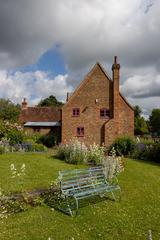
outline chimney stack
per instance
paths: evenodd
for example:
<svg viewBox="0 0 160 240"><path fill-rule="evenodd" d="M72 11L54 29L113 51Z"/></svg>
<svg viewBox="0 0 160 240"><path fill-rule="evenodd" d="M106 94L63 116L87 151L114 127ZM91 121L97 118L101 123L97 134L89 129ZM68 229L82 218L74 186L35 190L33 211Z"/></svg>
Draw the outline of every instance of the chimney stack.
<svg viewBox="0 0 160 240"><path fill-rule="evenodd" d="M28 108L28 104L26 98L24 98L22 102L21 108L23 109L21 110L26 110Z"/></svg>
<svg viewBox="0 0 160 240"><path fill-rule="evenodd" d="M119 131L119 118L120 108L119 91L120 74L120 64L117 63L117 56L114 57L114 62L112 66L113 78L113 116L116 122L117 128L117 134Z"/></svg>
<svg viewBox="0 0 160 240"><path fill-rule="evenodd" d="M71 93L67 92L66 102L68 102L70 95L70 94Z"/></svg>

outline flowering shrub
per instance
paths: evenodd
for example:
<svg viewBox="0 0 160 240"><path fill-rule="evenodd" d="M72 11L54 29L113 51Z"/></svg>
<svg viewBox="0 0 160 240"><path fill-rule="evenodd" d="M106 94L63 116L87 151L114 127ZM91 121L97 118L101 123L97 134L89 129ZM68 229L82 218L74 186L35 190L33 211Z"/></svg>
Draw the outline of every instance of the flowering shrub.
<svg viewBox="0 0 160 240"><path fill-rule="evenodd" d="M107 157L103 160L102 164L104 167L104 171L106 178L108 181L112 181L118 174L124 170L124 163L122 159L122 157L118 156L116 156L116 152L114 148L114 146L111 151L111 155Z"/></svg>
<svg viewBox="0 0 160 240"><path fill-rule="evenodd" d="M160 142L154 143L152 142L148 143L150 142L145 143L147 142L140 142L136 144L136 146L135 150L131 156L131 157L136 159L145 160L149 161L158 162L160 163Z"/></svg>
<svg viewBox="0 0 160 240"><path fill-rule="evenodd" d="M45 152L47 151L47 147L41 144L35 143L27 142L12 144L10 142L7 138L2 138L0 142L0 154L6 153L9 152Z"/></svg>
<svg viewBox="0 0 160 240"><path fill-rule="evenodd" d="M65 161L69 163L78 164L82 163L87 162L87 148L84 143L80 143L77 139L74 140L67 144L60 144L58 148L58 156L60 159L64 159Z"/></svg>
<svg viewBox="0 0 160 240"><path fill-rule="evenodd" d="M27 208L27 204L24 202L13 199L11 199L8 197L4 195L3 194L1 189L1 194L0 199L1 197L0 206L0 219L2 219L6 218L11 215L17 213L24 211L25 211L29 208Z"/></svg>
<svg viewBox="0 0 160 240"><path fill-rule="evenodd" d="M90 145L88 150L87 157L88 161L91 161L95 164L101 164L104 159L104 154L105 148L102 146L96 145L95 143L92 145Z"/></svg>
<svg viewBox="0 0 160 240"><path fill-rule="evenodd" d="M89 162L90 161L94 163L95 164L100 164L102 161L104 157L104 147L101 147L95 144L89 146L89 148L86 147L85 144L80 142L76 139L71 141L69 142L71 143L64 144L60 144L58 148L58 152L57 154L59 158L64 160L69 163L77 164Z"/></svg>
<svg viewBox="0 0 160 240"><path fill-rule="evenodd" d="M0 140L4 138L8 139L10 144L22 143L22 142L24 138L24 134L22 126L21 126L16 123L11 123L7 121L0 121Z"/></svg>

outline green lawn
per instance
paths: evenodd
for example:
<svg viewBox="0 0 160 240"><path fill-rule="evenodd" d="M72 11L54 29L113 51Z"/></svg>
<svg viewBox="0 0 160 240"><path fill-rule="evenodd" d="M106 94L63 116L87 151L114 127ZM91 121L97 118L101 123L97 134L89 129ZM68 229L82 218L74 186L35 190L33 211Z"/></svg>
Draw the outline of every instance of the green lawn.
<svg viewBox="0 0 160 240"><path fill-rule="evenodd" d="M126 240L135 239L133 240L147 239L147 233L150 228L152 230L153 240L160 240L160 165L153 164L127 159L125 169L119 178L120 185L122 189L122 202L115 202L108 199L94 204L90 204L85 207L80 209L78 216L76 218L72 218L56 210L53 211L47 206L31 208L27 211L11 216L6 219L0 220L0 239L5 240L46 240L50 237L51 240L81 240L102 239L111 240L121 239ZM78 166L70 165L56 159L47 154L8 154L0 156L0 177L1 187L6 190L18 191L22 188L21 184L16 184L10 176L9 166L12 162L17 166L21 166L22 162L26 164L26 175L24 178L25 183L22 185L26 189L31 189L48 186L50 182L56 178L59 170L69 168L73 168Z"/></svg>
<svg viewBox="0 0 160 240"><path fill-rule="evenodd" d="M8 154L0 155L0 186L6 193L9 192L18 192L22 190L22 189L29 190L27 191L37 188L41 188L48 187L52 181L56 179L58 174L58 171L61 170L68 168L75 168L75 165L69 165L61 161L54 158L53 158L52 154L46 153L39 153L41 154L33 153L15 153L13 154ZM19 182L17 182L17 179L13 179L11 174L10 165L13 163L17 169L18 170L20 169L23 163L25 163L26 167L25 175L21 180L21 177ZM79 166L77 167L81 167L83 166Z"/></svg>

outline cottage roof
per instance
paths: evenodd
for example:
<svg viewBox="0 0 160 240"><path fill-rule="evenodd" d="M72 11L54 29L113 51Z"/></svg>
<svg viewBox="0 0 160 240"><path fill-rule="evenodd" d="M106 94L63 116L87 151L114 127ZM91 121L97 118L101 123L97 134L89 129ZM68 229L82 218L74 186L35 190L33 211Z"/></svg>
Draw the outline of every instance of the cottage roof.
<svg viewBox="0 0 160 240"><path fill-rule="evenodd" d="M61 126L61 123L59 122L27 122L23 125L26 127L50 127L57 126Z"/></svg>
<svg viewBox="0 0 160 240"><path fill-rule="evenodd" d="M21 123L32 122L57 122L61 120L61 112L60 114L61 109L58 107L29 107L26 109L22 109L21 112L19 119L19 120Z"/></svg>

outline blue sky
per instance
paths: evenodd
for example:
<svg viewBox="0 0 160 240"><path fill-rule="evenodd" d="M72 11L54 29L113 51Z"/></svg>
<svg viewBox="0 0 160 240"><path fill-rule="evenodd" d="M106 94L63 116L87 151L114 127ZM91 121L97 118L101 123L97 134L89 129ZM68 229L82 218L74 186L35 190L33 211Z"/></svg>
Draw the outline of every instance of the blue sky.
<svg viewBox="0 0 160 240"><path fill-rule="evenodd" d="M121 66L120 77L121 92L133 106L137 104L142 108L144 115L150 114L152 108L160 108L160 50L159 46L160 38L160 19L159 15L160 7L160 0L123 0L119 1L115 0L92 0L92 5L90 0L45 0L14 0L12 1L1 1L0 16L1 16L0 27L1 36L0 41L0 98L8 98L15 102L21 103L23 97L26 97L31 105L37 104L39 100L53 94L60 100L65 101L67 92L73 91L83 78L87 74L97 61L101 62L106 71L111 75L111 68L114 55L117 55Z"/></svg>
<svg viewBox="0 0 160 240"><path fill-rule="evenodd" d="M65 61L63 56L60 51L60 46L56 46L53 48L48 50L42 54L36 63L31 65L27 65L23 67L15 69L14 68L14 72L18 71L25 72L34 72L38 70L41 71L49 72L50 74L50 76L54 77L60 74L64 75L65 74L67 73L65 65Z"/></svg>

